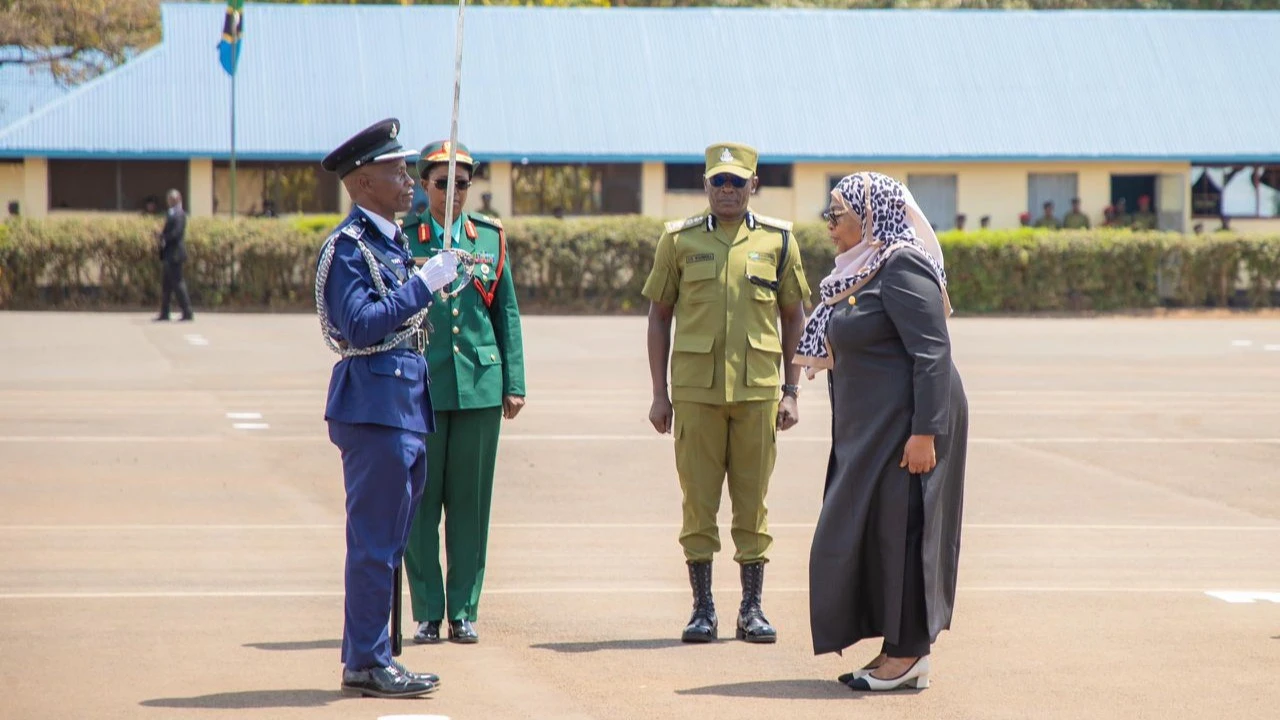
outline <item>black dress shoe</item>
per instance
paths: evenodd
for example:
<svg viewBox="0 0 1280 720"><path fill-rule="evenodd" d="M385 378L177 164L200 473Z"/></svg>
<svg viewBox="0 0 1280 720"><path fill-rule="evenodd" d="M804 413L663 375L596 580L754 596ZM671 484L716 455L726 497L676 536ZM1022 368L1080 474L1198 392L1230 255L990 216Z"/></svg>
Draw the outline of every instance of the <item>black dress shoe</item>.
<svg viewBox="0 0 1280 720"><path fill-rule="evenodd" d="M412 641L417 644L435 644L441 642L440 632L442 621L440 620L420 622Z"/></svg>
<svg viewBox="0 0 1280 720"><path fill-rule="evenodd" d="M403 675L408 677L413 680L429 682L439 688L441 682L440 677L433 673L415 673L409 670L401 663L393 659L391 667Z"/></svg>
<svg viewBox="0 0 1280 720"><path fill-rule="evenodd" d="M193 315L188 315L180 318L180 322L191 322L195 319Z"/></svg>
<svg viewBox="0 0 1280 720"><path fill-rule="evenodd" d="M361 670L344 670L341 688L343 694L347 696L357 696L385 698L410 698L428 694L436 690L436 686L429 681L413 679L403 674L393 666L368 668Z"/></svg>
<svg viewBox="0 0 1280 720"><path fill-rule="evenodd" d="M449 640L456 643L467 644L473 644L478 642L478 635L471 624L469 620L465 619L459 620L451 620L449 627Z"/></svg>
<svg viewBox="0 0 1280 720"><path fill-rule="evenodd" d="M166 322L170 321L170 317L166 316L157 316L152 319L153 322Z"/></svg>

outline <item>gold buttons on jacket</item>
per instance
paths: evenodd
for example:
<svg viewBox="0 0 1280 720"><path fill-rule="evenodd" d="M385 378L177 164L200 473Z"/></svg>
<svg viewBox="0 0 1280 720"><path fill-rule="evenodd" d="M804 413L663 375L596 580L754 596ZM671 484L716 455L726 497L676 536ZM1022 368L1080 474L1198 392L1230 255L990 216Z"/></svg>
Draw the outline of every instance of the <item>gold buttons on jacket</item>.
<svg viewBox="0 0 1280 720"><path fill-rule="evenodd" d="M454 345L453 348L454 353L459 353L460 351L460 349L458 345Z"/></svg>
<svg viewBox="0 0 1280 720"><path fill-rule="evenodd" d="M459 316L459 310L455 307L452 311L452 316L456 317Z"/></svg>
<svg viewBox="0 0 1280 720"><path fill-rule="evenodd" d="M496 359L496 355L495 354L491 354L490 356L490 360L493 361L497 360Z"/></svg>
<svg viewBox="0 0 1280 720"><path fill-rule="evenodd" d="M848 297L848 304L852 305L856 305L856 298L853 294Z"/></svg>
<svg viewBox="0 0 1280 720"><path fill-rule="evenodd" d="M455 326L452 329L453 334L457 335L461 332L460 331L459 327Z"/></svg>

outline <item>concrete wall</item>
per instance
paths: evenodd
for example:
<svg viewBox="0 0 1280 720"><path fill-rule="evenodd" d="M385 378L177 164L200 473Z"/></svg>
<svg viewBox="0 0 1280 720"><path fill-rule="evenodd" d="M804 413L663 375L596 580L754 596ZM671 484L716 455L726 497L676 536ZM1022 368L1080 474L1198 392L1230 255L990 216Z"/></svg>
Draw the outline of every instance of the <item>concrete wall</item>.
<svg viewBox="0 0 1280 720"><path fill-rule="evenodd" d="M43 217L48 214L49 206L49 180L47 159L42 157L26 157L23 164L23 187L24 191L21 203L21 211L24 216L31 217Z"/></svg>
<svg viewBox="0 0 1280 720"><path fill-rule="evenodd" d="M212 160L207 158L193 158L189 161L188 170L188 196L185 200L186 210L190 216L213 216L214 188L214 177Z"/></svg>
<svg viewBox="0 0 1280 720"><path fill-rule="evenodd" d="M7 216L9 203L16 202L20 203L20 212L26 213L25 200L26 191L24 177L24 167L22 162L5 162L0 164L0 213Z"/></svg>

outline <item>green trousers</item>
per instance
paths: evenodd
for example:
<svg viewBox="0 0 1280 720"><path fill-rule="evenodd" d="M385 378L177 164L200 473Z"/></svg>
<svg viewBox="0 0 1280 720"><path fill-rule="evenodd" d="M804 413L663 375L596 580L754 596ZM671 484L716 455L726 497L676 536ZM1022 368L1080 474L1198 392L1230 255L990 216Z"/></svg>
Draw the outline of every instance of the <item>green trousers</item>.
<svg viewBox="0 0 1280 720"><path fill-rule="evenodd" d="M772 539L767 530L767 510L765 498L776 459L776 420L778 403L774 401L739 402L719 405L677 401L673 403L676 464L683 496L683 524L680 540L687 561L709 561L721 547L716 519L726 478L732 507L732 536L736 550L734 558L739 564L766 561Z"/></svg>
<svg viewBox="0 0 1280 720"><path fill-rule="evenodd" d="M495 464L502 417L502 407L436 412L436 432L427 436L428 480L410 532L405 555L405 566L411 593L414 622L433 621L446 619L476 621L484 573ZM443 513L447 578L443 577L440 559L440 525Z"/></svg>

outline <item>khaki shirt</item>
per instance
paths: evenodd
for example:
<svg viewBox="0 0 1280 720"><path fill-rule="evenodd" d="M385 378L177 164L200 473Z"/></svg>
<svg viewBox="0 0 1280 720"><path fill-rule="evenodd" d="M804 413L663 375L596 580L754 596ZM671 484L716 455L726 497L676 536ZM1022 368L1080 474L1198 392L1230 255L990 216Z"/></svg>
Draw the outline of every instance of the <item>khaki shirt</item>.
<svg viewBox="0 0 1280 720"><path fill-rule="evenodd" d="M650 301L674 307L675 333L671 363L672 400L716 404L777 399L780 394L782 349L779 328L779 308L791 306L808 298L810 291L803 270L798 244L791 232L791 223L750 213L736 228L721 227L711 213L669 223L657 246L654 265L642 292ZM778 268L779 255L784 237L789 244L786 267ZM778 292L751 282L750 277L778 283Z"/></svg>
<svg viewBox="0 0 1280 720"><path fill-rule="evenodd" d="M1086 229L1090 228L1091 224L1088 216L1083 213L1068 212L1064 217L1062 224L1063 229Z"/></svg>

